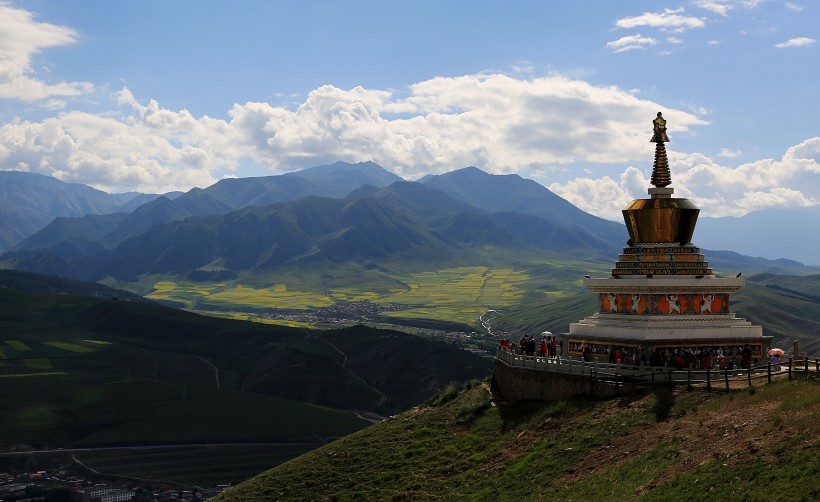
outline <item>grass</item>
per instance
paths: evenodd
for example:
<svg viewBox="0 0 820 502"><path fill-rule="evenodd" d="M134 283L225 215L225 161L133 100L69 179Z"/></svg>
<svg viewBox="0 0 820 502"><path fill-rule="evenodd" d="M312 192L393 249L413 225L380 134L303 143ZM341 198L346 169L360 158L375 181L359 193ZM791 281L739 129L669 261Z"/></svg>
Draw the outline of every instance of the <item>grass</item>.
<svg viewBox="0 0 820 502"><path fill-rule="evenodd" d="M41 342L45 345L58 348L72 352L79 353L95 352L98 350L95 348L81 345L67 342L57 341L51 341L47 342Z"/></svg>
<svg viewBox="0 0 820 502"><path fill-rule="evenodd" d="M52 369L53 367L50 360L47 358L27 358L22 360L26 367L37 369Z"/></svg>
<svg viewBox="0 0 820 502"><path fill-rule="evenodd" d="M425 405L341 439L244 482L215 500L241 501L281 499L296 500L350 500L423 499L462 500L776 500L787 494L791 500L816 500L820 492L816 481L820 464L819 381L797 379L763 386L753 395L743 391L725 395L683 391L673 395L668 418L659 419L654 412L656 397L651 394L608 401L575 399L554 403L524 402L509 406L493 398L486 386L472 384L461 390L451 387ZM713 441L698 436L741 427L743 437L717 447Z"/></svg>
<svg viewBox="0 0 820 502"><path fill-rule="evenodd" d="M28 345L18 340L6 340L6 344L13 349L19 352L24 352L32 350Z"/></svg>

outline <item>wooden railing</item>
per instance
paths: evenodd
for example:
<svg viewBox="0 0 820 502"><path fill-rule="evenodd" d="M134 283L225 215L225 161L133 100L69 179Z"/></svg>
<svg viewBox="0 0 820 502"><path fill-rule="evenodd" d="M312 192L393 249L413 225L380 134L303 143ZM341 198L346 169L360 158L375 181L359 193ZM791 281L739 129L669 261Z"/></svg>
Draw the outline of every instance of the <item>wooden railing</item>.
<svg viewBox="0 0 820 502"><path fill-rule="evenodd" d="M675 385L704 386L708 389L729 389L739 383L752 386L753 382L764 379L770 383L773 377L785 375L790 379L799 374L820 373L820 358L804 356L789 358L780 364L774 365L768 363L755 365L747 369L740 368L686 369L641 365L636 366L629 364L613 364L596 360L588 362L573 356L546 357L522 355L513 351L498 348L495 356L498 360L509 366L548 372L567 374L595 380L613 383L629 383L633 385L671 384Z"/></svg>

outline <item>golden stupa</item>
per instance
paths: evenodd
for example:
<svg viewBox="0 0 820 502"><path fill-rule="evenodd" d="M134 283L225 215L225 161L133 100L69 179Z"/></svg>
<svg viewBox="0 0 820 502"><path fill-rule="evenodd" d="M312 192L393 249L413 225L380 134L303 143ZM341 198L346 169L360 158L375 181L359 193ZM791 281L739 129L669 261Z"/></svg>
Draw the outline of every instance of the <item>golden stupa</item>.
<svg viewBox="0 0 820 502"><path fill-rule="evenodd" d="M669 139L666 130L666 121L660 112L653 121L654 133L651 140L656 146L649 198L634 200L622 212L630 237L609 278L584 278L584 284L598 295L598 310L592 315L569 325L569 333L563 333L569 355L581 355L581 347L592 348L592 356L608 355L615 346L629 354L640 354L641 358L653 361L678 351L694 354L719 354L732 355L747 347L759 358L768 348L772 337L763 337L761 326L756 326L731 312L730 296L745 284L740 277L717 278L698 248L691 243L700 209L686 198L674 198L665 146Z"/></svg>

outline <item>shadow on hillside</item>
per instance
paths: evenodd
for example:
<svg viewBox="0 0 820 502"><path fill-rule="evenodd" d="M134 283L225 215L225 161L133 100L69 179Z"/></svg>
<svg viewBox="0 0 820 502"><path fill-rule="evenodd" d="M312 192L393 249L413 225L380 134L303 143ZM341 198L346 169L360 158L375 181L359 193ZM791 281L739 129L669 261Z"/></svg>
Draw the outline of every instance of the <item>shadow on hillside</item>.
<svg viewBox="0 0 820 502"><path fill-rule="evenodd" d="M653 390L655 401L652 410L657 421L662 421L668 418L671 410L674 404L674 387L670 385L656 385Z"/></svg>

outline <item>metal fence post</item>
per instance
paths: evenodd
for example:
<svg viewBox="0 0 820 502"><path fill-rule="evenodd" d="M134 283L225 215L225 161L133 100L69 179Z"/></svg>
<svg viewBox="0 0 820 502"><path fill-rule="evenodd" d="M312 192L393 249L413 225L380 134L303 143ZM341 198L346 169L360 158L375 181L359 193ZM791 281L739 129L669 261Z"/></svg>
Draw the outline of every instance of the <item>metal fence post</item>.
<svg viewBox="0 0 820 502"><path fill-rule="evenodd" d="M793 358L791 357L789 358L788 369L788 377L790 381L793 377L792 376L792 368Z"/></svg>
<svg viewBox="0 0 820 502"><path fill-rule="evenodd" d="M724 375L726 391L728 392L730 389L728 374L728 367L725 367L724 370Z"/></svg>

